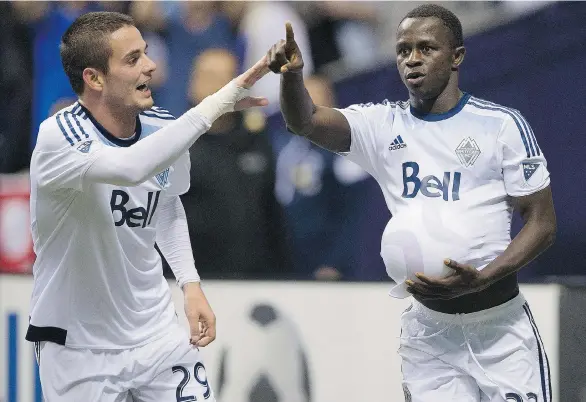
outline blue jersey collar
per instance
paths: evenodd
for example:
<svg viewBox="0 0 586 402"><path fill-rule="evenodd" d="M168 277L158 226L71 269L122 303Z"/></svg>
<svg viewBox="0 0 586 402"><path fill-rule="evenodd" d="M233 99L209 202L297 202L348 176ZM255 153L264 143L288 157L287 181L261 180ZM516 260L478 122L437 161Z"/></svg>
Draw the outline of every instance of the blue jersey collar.
<svg viewBox="0 0 586 402"><path fill-rule="evenodd" d="M448 111L443 113L425 113L417 109L410 105L410 110L411 114L419 119L426 121L439 121L447 119L455 115L461 111L468 101L470 99L471 95L467 93L463 93L463 95L456 105Z"/></svg>
<svg viewBox="0 0 586 402"><path fill-rule="evenodd" d="M128 140L122 139L114 136L104 127L99 123L85 106L80 103L78 103L89 118L92 123L100 132L107 140L116 145L122 147L127 147L132 145L137 142L140 138L142 130L142 127L139 116L136 117L136 128L135 135L132 139Z"/></svg>

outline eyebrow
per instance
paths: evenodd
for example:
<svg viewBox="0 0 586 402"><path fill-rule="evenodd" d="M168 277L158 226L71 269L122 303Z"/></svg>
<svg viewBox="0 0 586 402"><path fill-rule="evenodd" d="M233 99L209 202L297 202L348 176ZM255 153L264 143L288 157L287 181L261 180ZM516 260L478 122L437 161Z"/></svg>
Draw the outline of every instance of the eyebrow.
<svg viewBox="0 0 586 402"><path fill-rule="evenodd" d="M415 42L415 46L423 46L427 45L428 46L433 45L437 45L437 40L429 38L426 38ZM396 43L396 48L398 48L408 46L412 44L410 41L401 40Z"/></svg>
<svg viewBox="0 0 586 402"><path fill-rule="evenodd" d="M141 49L134 49L126 54L123 58L123 59L127 59L131 58L131 57L141 53ZM146 52L148 48L148 44L145 43L145 46L144 51Z"/></svg>

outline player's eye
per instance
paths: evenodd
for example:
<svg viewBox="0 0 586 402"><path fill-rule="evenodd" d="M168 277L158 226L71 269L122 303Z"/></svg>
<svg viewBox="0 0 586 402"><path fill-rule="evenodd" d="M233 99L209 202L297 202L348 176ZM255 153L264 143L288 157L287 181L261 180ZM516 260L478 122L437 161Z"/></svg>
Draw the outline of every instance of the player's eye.
<svg viewBox="0 0 586 402"><path fill-rule="evenodd" d="M432 50L430 46L423 46L421 50L423 51L421 52L428 53Z"/></svg>
<svg viewBox="0 0 586 402"><path fill-rule="evenodd" d="M397 50L397 54L404 57L408 55L409 53L409 49L407 48L401 48Z"/></svg>

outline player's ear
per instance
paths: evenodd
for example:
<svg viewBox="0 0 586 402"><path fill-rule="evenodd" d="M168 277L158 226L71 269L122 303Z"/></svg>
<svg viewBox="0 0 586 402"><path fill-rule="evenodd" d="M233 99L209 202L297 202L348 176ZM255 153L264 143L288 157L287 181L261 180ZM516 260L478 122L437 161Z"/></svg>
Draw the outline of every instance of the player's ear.
<svg viewBox="0 0 586 402"><path fill-rule="evenodd" d="M452 68L455 72L456 71L458 70L461 63L463 62L466 51L465 47L463 46L462 46L454 48L453 57Z"/></svg>
<svg viewBox="0 0 586 402"><path fill-rule="evenodd" d="M101 73L97 70L93 68L85 68L82 74L83 79L85 83L89 88L93 90L100 91L103 89L103 77Z"/></svg>

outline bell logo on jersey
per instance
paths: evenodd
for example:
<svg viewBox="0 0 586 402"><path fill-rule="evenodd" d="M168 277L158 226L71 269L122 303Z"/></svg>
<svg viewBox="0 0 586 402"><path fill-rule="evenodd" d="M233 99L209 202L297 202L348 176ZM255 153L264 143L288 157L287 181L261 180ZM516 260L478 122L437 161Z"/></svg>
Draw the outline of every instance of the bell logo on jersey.
<svg viewBox="0 0 586 402"><path fill-rule="evenodd" d="M433 198L442 196L443 200L448 201L450 193L453 201L459 200L459 191L461 176L460 172L453 172L453 183L451 172L444 172L442 181L437 176L429 175L419 179L418 175L419 171L419 165L415 162L405 162L402 164L403 178L403 183L404 187L402 197L407 198L414 198L420 193L424 196Z"/></svg>
<svg viewBox="0 0 586 402"><path fill-rule="evenodd" d="M144 228L151 223L151 221L157 207L160 191L155 192L157 193L148 192L147 208L141 207L127 209L125 206L130 199L129 194L122 190L113 190L110 203L112 213L114 217L116 226L121 226L125 224L129 227L140 227ZM117 221L116 219L115 211L120 211L120 217Z"/></svg>

